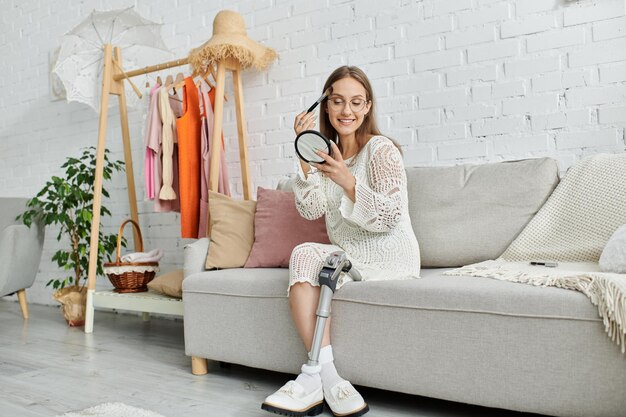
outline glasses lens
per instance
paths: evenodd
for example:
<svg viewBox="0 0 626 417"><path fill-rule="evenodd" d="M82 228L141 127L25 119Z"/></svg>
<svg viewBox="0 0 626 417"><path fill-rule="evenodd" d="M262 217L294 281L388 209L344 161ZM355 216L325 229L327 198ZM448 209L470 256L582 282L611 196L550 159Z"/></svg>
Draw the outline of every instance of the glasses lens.
<svg viewBox="0 0 626 417"><path fill-rule="evenodd" d="M332 98L334 99L329 99L328 104L332 111L342 111L345 107L345 100L337 98ZM366 100L360 99L352 99L349 103L350 108L355 112L359 112L364 109L366 104Z"/></svg>
<svg viewBox="0 0 626 417"><path fill-rule="evenodd" d="M364 108L365 104L365 100L359 99L354 99L350 101L350 107L351 107L353 111L358 112L362 110Z"/></svg>

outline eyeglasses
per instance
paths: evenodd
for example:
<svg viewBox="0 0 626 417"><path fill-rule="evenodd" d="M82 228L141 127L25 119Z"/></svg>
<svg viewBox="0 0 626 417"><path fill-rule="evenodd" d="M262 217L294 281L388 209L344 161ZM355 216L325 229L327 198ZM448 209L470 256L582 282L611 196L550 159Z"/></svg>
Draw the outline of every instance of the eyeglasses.
<svg viewBox="0 0 626 417"><path fill-rule="evenodd" d="M350 107L354 113L358 113L364 109L369 100L365 100L361 98L354 98L348 102ZM336 111L340 111L344 109L346 104L346 100L339 98L328 98L328 106L331 110Z"/></svg>

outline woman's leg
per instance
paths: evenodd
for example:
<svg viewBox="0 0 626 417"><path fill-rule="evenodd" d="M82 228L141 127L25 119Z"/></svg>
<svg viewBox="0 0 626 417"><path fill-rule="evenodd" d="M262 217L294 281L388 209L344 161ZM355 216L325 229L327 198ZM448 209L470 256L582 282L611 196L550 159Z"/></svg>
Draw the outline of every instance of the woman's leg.
<svg viewBox="0 0 626 417"><path fill-rule="evenodd" d="M317 276L327 255L333 250L324 245L303 244L295 248L292 254L289 304L292 317L297 330L308 352L311 351L312 344L317 318L316 312L318 307L321 287L311 283L318 283ZM319 361L321 371L319 375L326 399L334 415L342 415L354 417L360 416L368 412L369 408L362 397L350 383L339 376L335 366L330 337L330 326L331 314L325 325ZM318 379L305 373L301 373L295 380L304 386L313 386L318 384ZM314 276L304 281L295 281L302 277L306 277L312 270L316 271Z"/></svg>
<svg viewBox="0 0 626 417"><path fill-rule="evenodd" d="M290 291L289 298L291 313L295 324L308 352L310 352L313 337L317 319L316 311L318 306L320 291L320 287L313 286L308 283L297 283L292 286ZM334 365L334 361L330 339L330 321L332 315L327 320L325 326L319 361L322 368L321 378L325 385L332 386L344 380L338 374Z"/></svg>
<svg viewBox="0 0 626 417"><path fill-rule="evenodd" d="M302 371L294 381L290 381L275 393L266 398L262 408L268 411L286 415L316 415L322 412L324 395L322 385L323 379L329 380L329 400L335 416L340 409L342 415L358 417L367 411L367 407L360 396L349 383L339 377L334 366L330 341L330 317L326 322L320 355L320 365L312 367L307 364L302 366ZM316 313L320 295L320 289L318 285L318 275L328 254L341 249L336 246L313 243L304 243L293 249L290 262L289 302L292 317L298 332L307 350L310 351L317 321ZM335 398L341 390L342 399L349 392L345 386L337 382L344 382L361 400L360 404L354 404L355 397L351 394L348 402L338 403Z"/></svg>
<svg viewBox="0 0 626 417"><path fill-rule="evenodd" d="M320 286L314 286L307 282L300 282L292 285L289 296L289 302L292 318L300 336L308 352L310 352L317 319L316 313L319 301L320 291ZM322 347L330 345L330 317L326 322L322 344Z"/></svg>
<svg viewBox="0 0 626 417"><path fill-rule="evenodd" d="M322 266L327 250L319 248L317 244L302 244L295 248L291 255L290 266L289 301L292 317L299 333L308 351L310 350L316 322L316 311L319 297L320 289L310 283L318 284L317 277ZM265 399L262 408L268 411L285 415L317 415L323 411L323 400L322 383L320 374L321 366L311 367L305 363L302 367L302 372L296 377L295 381L290 381L276 392ZM326 325L325 339L327 344L330 342Z"/></svg>

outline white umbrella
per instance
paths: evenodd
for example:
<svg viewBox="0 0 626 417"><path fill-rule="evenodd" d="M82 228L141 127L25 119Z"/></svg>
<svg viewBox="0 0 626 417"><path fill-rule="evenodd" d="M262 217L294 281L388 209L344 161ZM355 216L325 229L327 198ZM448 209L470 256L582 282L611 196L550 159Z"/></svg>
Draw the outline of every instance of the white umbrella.
<svg viewBox="0 0 626 417"><path fill-rule="evenodd" d="M103 60L103 45L110 44L121 49L124 71L148 65L153 62L160 62L171 58L171 53L165 45L160 33L161 24L143 18L131 8L107 11L94 11L84 20L63 36L60 52L53 71L61 80L67 93L67 100L88 104L98 113L102 86ZM140 101L127 82L124 81L128 105L132 106Z"/></svg>

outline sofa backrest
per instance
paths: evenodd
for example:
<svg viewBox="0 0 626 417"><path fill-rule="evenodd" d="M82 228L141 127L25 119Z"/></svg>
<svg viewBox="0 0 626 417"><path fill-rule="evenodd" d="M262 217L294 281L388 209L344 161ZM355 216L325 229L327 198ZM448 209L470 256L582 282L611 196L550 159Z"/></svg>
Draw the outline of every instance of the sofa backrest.
<svg viewBox="0 0 626 417"><path fill-rule="evenodd" d="M16 221L16 217L27 209L26 205L29 200L28 198L20 198L4 197L0 197L0 232L5 228L10 225L17 224L21 224L21 221Z"/></svg>
<svg viewBox="0 0 626 417"><path fill-rule="evenodd" d="M462 165L443 167L417 167L407 168L409 208L413 228L420 246L422 267L456 267L499 257L544 203L558 183L558 166L555 160L548 158L539 158L477 165Z"/></svg>

